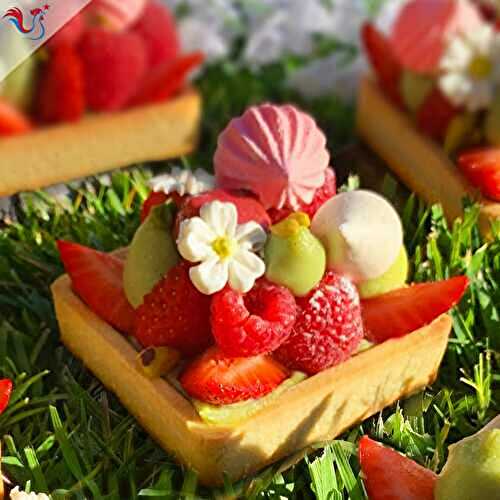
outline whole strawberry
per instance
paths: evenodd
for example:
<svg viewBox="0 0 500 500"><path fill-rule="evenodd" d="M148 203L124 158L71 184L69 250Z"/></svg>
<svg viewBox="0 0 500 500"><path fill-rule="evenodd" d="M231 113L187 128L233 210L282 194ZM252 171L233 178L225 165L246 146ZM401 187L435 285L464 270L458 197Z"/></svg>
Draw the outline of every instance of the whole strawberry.
<svg viewBox="0 0 500 500"><path fill-rule="evenodd" d="M101 28L90 28L84 35L79 44L79 50L84 66L85 86L87 101L90 108L96 111L112 111L122 109L137 91L145 74L147 66L147 59L145 46L141 37L134 33L124 32L114 32Z"/></svg>
<svg viewBox="0 0 500 500"><path fill-rule="evenodd" d="M170 270L167 274L144 299L143 304L136 310L136 321L135 336L144 347L155 346L167 346L178 350L188 357L201 352L212 343L210 328L210 309L211 297L200 293L192 284L189 275L189 264L181 262Z"/></svg>
<svg viewBox="0 0 500 500"><path fill-rule="evenodd" d="M306 297L296 299L299 310L297 319L290 336L275 353L276 358L290 368L313 374L340 363L345 360L355 351L363 337L363 327L359 297L355 285L347 278L328 271L322 280Z"/></svg>
<svg viewBox="0 0 500 500"><path fill-rule="evenodd" d="M152 0L147 3L140 18L132 28L133 31L142 37L145 43L148 59L148 63L151 68L166 62L172 61L179 55L180 49L180 43L176 28L175 20L166 6L156 0Z"/></svg>
<svg viewBox="0 0 500 500"><path fill-rule="evenodd" d="M35 108L37 117L42 123L52 123L76 121L84 114L85 106L84 71L82 62L78 54L70 44L60 43L50 52L48 61L43 69L38 85Z"/></svg>

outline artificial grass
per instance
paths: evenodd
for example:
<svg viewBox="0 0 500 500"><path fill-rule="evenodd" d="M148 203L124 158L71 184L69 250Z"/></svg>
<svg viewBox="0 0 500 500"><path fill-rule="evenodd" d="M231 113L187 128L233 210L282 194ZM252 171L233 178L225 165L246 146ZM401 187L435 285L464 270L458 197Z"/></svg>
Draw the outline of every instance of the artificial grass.
<svg viewBox="0 0 500 500"><path fill-rule="evenodd" d="M128 244L138 223L140 206L147 194L148 168L140 168L112 175L111 183L96 179L73 189L64 203L41 192L21 196L16 207L16 221L6 224L0 231L0 373L15 380L15 389L8 409L0 417L4 471L12 482L39 492L50 492L54 498L84 498L131 499L142 497L171 498L316 498L320 500L365 498L356 457L356 442L364 432L391 445L437 471L445 461L448 445L478 430L500 410L500 236L486 243L477 229L478 210L469 206L463 220L448 228L439 207L426 207L412 195L401 208L414 281L428 281L466 272L473 283L454 315L454 330L437 382L429 389L382 412L328 445L320 445L309 457L276 464L253 478L212 491L198 485L194 472L181 468L149 438L122 406L58 341L58 331L48 286L63 270L56 251L55 240L62 237L107 251ZM206 101L200 150L186 163L210 168L217 135L230 118L242 112L248 104L269 100L277 102L292 100L314 114L328 135L332 151L352 139L353 109L333 97L306 102L282 85L288 62L253 71L226 63L210 67L198 83Z"/></svg>

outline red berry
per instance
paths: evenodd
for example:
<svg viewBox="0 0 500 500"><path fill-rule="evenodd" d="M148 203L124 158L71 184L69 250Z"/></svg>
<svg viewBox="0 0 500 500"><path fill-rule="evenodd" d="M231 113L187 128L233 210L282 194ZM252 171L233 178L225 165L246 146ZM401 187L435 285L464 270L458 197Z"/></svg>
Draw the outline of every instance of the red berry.
<svg viewBox="0 0 500 500"><path fill-rule="evenodd" d="M73 45L77 44L84 32L87 24L84 13L82 11L76 15L68 22L48 41L47 46L53 48L55 48L60 45Z"/></svg>
<svg viewBox="0 0 500 500"><path fill-rule="evenodd" d="M359 442L359 459L361 467L363 480L368 496L370 500L433 500L435 483L438 476L432 471L423 467L412 460L397 452L380 444L364 435Z"/></svg>
<svg viewBox="0 0 500 500"><path fill-rule="evenodd" d="M141 223L146 219L152 209L153 208L164 203L168 200L168 195L163 192L154 192L154 191L149 194L148 198L144 202L141 211L140 217Z"/></svg>
<svg viewBox="0 0 500 500"><path fill-rule="evenodd" d="M195 52L178 58L173 61L169 61L157 66L151 71L147 75L137 92L130 101L130 105L142 105L152 103L165 101L184 87L186 82L186 79L190 72L202 63L204 57L201 52Z"/></svg>
<svg viewBox="0 0 500 500"><path fill-rule="evenodd" d="M176 224L177 228L184 219L191 218L199 215L200 208L205 204L217 200L223 202L228 202L232 203L236 206L238 213L238 223L241 224L251 221L256 221L266 229L271 223L270 217L260 203L255 198L225 191L220 189L216 189L205 193L187 198L181 206L177 216Z"/></svg>
<svg viewBox="0 0 500 500"><path fill-rule="evenodd" d="M114 32L101 28L89 28L81 40L79 46L80 52L84 65L86 95L89 107L96 111L111 111L121 109L137 91L146 72L146 53L143 40L136 33L122 32Z"/></svg>
<svg viewBox="0 0 500 500"><path fill-rule="evenodd" d="M261 397L269 393L285 380L289 375L288 371L281 365L270 357L263 355L248 357L233 358L227 356L216 347L212 347L201 356L186 367L179 380L185 391L192 397L205 402L216 405L224 405Z"/></svg>
<svg viewBox="0 0 500 500"><path fill-rule="evenodd" d="M75 243L59 240L57 244L63 264L71 279L73 289L84 302L89 306L92 311L121 332L132 334L135 315L134 310L126 298L123 288L123 274L124 262L113 256Z"/></svg>
<svg viewBox="0 0 500 500"><path fill-rule="evenodd" d="M363 337L363 329L359 297L355 285L345 277L327 271L321 282L305 297L296 299L299 310L297 319L289 339L275 352L276 358L290 368L303 371L309 374L313 374L340 363L348 358L355 351Z"/></svg>
<svg viewBox="0 0 500 500"><path fill-rule="evenodd" d="M9 379L0 379L0 415L4 412L7 407L9 403L13 387L13 382Z"/></svg>
<svg viewBox="0 0 500 500"><path fill-rule="evenodd" d="M370 23L365 23L362 29L361 35L363 43L369 59L377 76L380 85L387 96L397 104L401 105L401 98L399 90L399 84L402 73L402 68L394 54L390 43L386 36L378 30Z"/></svg>
<svg viewBox="0 0 500 500"><path fill-rule="evenodd" d="M458 165L471 184L479 188L484 196L495 201L500 201L500 148L480 148L463 153L458 160Z"/></svg>
<svg viewBox="0 0 500 500"><path fill-rule="evenodd" d="M439 316L443 314L460 301L468 286L469 282L468 278L464 276L458 276L447 280L413 285L368 299L362 301L362 314L367 338L376 343L380 343L392 338L402 337L430 323Z"/></svg>
<svg viewBox="0 0 500 500"><path fill-rule="evenodd" d="M38 86L38 93L36 101L36 111L39 121L46 123L54 123L75 121L81 118L85 111L86 104L85 102L84 75L82 62L78 54L71 45L60 43L50 53L49 59L42 72Z"/></svg>
<svg viewBox="0 0 500 500"><path fill-rule="evenodd" d="M210 330L210 309L211 297L200 293L193 285L189 277L189 265L185 262L181 262L170 270L167 274L144 299L143 303L137 310L135 336L144 347L155 346L168 346L176 349L188 356L200 353L213 342Z"/></svg>
<svg viewBox="0 0 500 500"><path fill-rule="evenodd" d="M417 115L417 124L420 130L431 138L438 140L443 140L451 120L461 111L451 103L442 93L437 87L430 93L421 106Z"/></svg>
<svg viewBox="0 0 500 500"><path fill-rule="evenodd" d="M311 219L322 205L336 194L336 179L335 172L329 167L326 172L324 184L317 190L311 203L300 206L297 210L308 214ZM292 213L292 209L284 208L282 209L270 209L268 212L274 225Z"/></svg>
<svg viewBox="0 0 500 500"><path fill-rule="evenodd" d="M0 136L14 135L21 134L28 132L32 129L32 125L29 119L22 111L18 110L15 106L5 99L0 97Z"/></svg>
<svg viewBox="0 0 500 500"><path fill-rule="evenodd" d="M264 279L257 282L248 294L241 294L228 287L213 296L211 308L211 324L213 334L218 345L224 353L230 356L251 356L271 352L278 348L289 336L295 321L297 312L295 298L287 288L273 284Z"/></svg>
<svg viewBox="0 0 500 500"><path fill-rule="evenodd" d="M180 53L180 43L176 28L175 20L166 5L160 3L154 0L148 2L140 18L132 28L133 31L141 36L145 43L148 58L149 66L152 67L175 60Z"/></svg>

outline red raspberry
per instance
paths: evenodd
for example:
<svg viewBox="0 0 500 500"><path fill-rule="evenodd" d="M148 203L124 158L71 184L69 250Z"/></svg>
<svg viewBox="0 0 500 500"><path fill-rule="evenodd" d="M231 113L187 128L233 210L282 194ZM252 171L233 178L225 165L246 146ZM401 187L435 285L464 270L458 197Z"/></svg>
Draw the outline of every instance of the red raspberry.
<svg viewBox="0 0 500 500"><path fill-rule="evenodd" d="M82 11L76 15L48 41L47 46L53 48L63 44L75 45L79 41L85 30L87 24L84 13Z"/></svg>
<svg viewBox="0 0 500 500"><path fill-rule="evenodd" d="M137 310L136 315L135 336L144 347L155 346L168 346L180 351L185 355L190 356L201 352L212 343L210 331L210 307L211 297L200 293L192 284L189 277L189 267L187 263L181 262L170 270L167 274L144 299L143 303Z"/></svg>
<svg viewBox="0 0 500 500"><path fill-rule="evenodd" d="M179 55L180 49L180 43L176 28L175 21L168 8L159 2L153 0L147 3L141 16L137 23L133 26L132 30L143 38L145 44L148 57L149 66L154 67L168 61L172 61Z"/></svg>
<svg viewBox="0 0 500 500"><path fill-rule="evenodd" d="M85 108L84 70L80 57L71 45L61 43L51 51L49 59L43 70L38 86L38 92L36 100L36 113L39 120L45 123L53 123L73 121L79 120L84 113Z"/></svg>
<svg viewBox="0 0 500 500"><path fill-rule="evenodd" d="M336 194L336 178L335 173L332 168L328 168L325 175L325 183L317 190L311 203L302 205L298 210L307 213L312 218L314 215L322 205ZM268 212L274 225L285 218L293 212L290 208L284 208L282 209L270 209Z"/></svg>
<svg viewBox="0 0 500 500"><path fill-rule="evenodd" d="M273 284L264 279L257 282L251 291L244 295L228 287L213 296L211 310L211 322L213 334L217 343L226 355L238 357L256 355L273 351L281 345L290 335L297 314L295 299L292 294L287 288Z"/></svg>
<svg viewBox="0 0 500 500"><path fill-rule="evenodd" d="M91 28L86 31L79 44L80 53L84 64L85 72L86 95L89 107L96 111L113 111L123 108L138 89L146 72L146 49L143 41L137 34L126 32L122 33L114 32L101 28Z"/></svg>
<svg viewBox="0 0 500 500"><path fill-rule="evenodd" d="M320 282L306 297L296 299L299 310L298 317L291 334L287 341L275 352L276 358L290 368L303 371L309 374L313 374L330 367L336 365L345 360L355 351L363 337L363 327L361 314L360 301L357 290L353 283L347 278L328 271Z"/></svg>

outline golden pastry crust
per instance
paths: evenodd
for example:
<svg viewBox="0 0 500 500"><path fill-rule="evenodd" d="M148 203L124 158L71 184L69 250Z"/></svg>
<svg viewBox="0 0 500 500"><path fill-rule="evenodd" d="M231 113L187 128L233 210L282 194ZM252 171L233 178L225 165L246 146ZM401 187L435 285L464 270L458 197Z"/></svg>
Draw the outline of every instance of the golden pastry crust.
<svg viewBox="0 0 500 500"><path fill-rule="evenodd" d="M481 206L480 226L485 235L489 233L491 219L500 218L500 204L482 198L461 173L457 167L437 144L420 133L414 126L408 115L398 109L389 101L371 78L365 77L361 83L357 106L357 128L360 135L369 145L403 181L409 188L417 193L429 203L441 203L447 218L451 221L463 214L462 199L467 196L480 202Z"/></svg>
<svg viewBox="0 0 500 500"><path fill-rule="evenodd" d="M51 286L63 343L113 392L151 435L181 462L197 470L201 482L210 485L221 485L226 475L232 482L253 473L279 459L290 455L315 443L331 440L355 424L380 411L400 398L418 391L435 380L441 360L445 352L452 323L449 315L443 315L427 326L403 338L388 341L359 354L339 365L309 378L279 395L274 402L249 418L232 427L218 427L202 422L190 401L162 378L151 380L138 371L135 361L137 352L130 342L92 312L72 291L69 277L65 274Z"/></svg>
<svg viewBox="0 0 500 500"><path fill-rule="evenodd" d="M201 113L201 98L197 92L191 89L178 97L167 102L118 112L90 115L76 123L69 123L38 129L26 135L0 139L0 196L11 195L21 191L28 191L137 163L173 158L192 152L196 145Z"/></svg>

